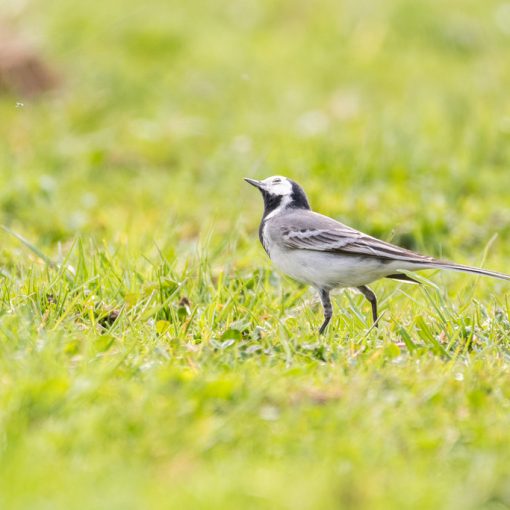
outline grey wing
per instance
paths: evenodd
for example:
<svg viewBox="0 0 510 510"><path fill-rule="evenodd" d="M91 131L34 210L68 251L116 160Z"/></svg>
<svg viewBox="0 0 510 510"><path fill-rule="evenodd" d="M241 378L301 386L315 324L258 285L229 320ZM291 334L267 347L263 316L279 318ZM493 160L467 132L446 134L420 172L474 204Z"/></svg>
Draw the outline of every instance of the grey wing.
<svg viewBox="0 0 510 510"><path fill-rule="evenodd" d="M396 260L415 263L429 263L433 264L438 261L432 257L421 255L362 233L329 218L318 215L307 217L308 221L294 222L294 226L289 222L283 222L279 225L281 241L286 248L293 249L304 249L318 251L340 253L349 253L355 255L373 256L378 258Z"/></svg>

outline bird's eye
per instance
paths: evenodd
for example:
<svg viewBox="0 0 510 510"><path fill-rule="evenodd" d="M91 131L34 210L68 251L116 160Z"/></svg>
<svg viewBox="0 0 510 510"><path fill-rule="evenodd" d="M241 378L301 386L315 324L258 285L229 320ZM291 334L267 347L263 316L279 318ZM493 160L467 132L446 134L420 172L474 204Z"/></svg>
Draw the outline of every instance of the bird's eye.
<svg viewBox="0 0 510 510"><path fill-rule="evenodd" d="M273 184L276 184L281 182L281 179L280 178L276 178L272 180Z"/></svg>

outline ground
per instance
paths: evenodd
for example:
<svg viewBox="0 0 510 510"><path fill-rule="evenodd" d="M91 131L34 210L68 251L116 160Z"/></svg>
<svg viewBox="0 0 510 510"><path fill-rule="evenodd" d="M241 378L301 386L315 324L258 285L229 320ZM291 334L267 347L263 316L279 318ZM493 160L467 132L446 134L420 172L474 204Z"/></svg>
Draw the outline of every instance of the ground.
<svg viewBox="0 0 510 510"><path fill-rule="evenodd" d="M356 292L340 292L334 296L335 316L325 337L316 336L323 316L314 293L274 273L256 235L262 207L258 193L241 178L285 174L303 184L315 209L376 236L422 252L510 273L510 4L491 0L279 1L134 1L32 0L0 6L0 14L39 49L59 75L59 89L37 98L6 94L0 97L0 302L0 500L1 509L178 508L229 509L429 508L502 510L510 507L510 458L509 285L505 282L456 273L425 272L421 287L390 281L373 284L383 315L379 330L370 329L370 305Z"/></svg>

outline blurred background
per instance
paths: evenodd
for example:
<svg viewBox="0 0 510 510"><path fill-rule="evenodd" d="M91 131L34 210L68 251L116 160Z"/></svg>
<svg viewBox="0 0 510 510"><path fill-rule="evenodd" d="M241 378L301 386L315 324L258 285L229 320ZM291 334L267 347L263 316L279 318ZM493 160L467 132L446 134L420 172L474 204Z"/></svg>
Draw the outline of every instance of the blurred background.
<svg viewBox="0 0 510 510"><path fill-rule="evenodd" d="M369 330L367 302L348 291L335 298L335 316L330 335L318 341L315 330L321 313L311 293L287 281L281 286L256 238L262 205L259 195L241 178L284 174L303 184L315 209L377 236L433 255L510 272L510 0L477 0L9 0L0 2L0 227L0 298L0 505L1 509L142 508L271 509L403 508L500 509L510 506L508 285L475 278L432 275L444 291L428 286L401 288L393 282L375 284L384 316L378 332ZM57 270L44 256L67 263Z"/></svg>
<svg viewBox="0 0 510 510"><path fill-rule="evenodd" d="M0 5L0 222L50 247L83 232L100 238L173 236L173 242L185 242L212 228L215 235L227 235L233 226L253 232L260 214L261 202L240 178L284 174L301 182L321 211L415 248L435 247L438 255L447 236L449 243L479 247L489 240L487 231L508 232L510 221L509 185L510 137L510 2L469 0L299 1L248 0L207 2L146 1L15 0Z"/></svg>

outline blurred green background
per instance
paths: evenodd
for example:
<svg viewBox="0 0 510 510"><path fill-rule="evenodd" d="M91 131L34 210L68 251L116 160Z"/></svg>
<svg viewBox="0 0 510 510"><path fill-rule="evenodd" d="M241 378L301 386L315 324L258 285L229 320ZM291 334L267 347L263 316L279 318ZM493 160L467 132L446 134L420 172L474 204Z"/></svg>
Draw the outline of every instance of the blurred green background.
<svg viewBox="0 0 510 510"><path fill-rule="evenodd" d="M231 231L235 218L252 228L260 211L258 199L244 186L241 177L286 174L303 183L316 207L381 235L393 228L417 238L420 248L426 234L428 250L448 250L443 239L480 248L494 231L508 230L509 145L510 127L508 84L509 76L510 13L507 3L470 1L298 2L146 2L88 2L51 0L13 3L11 18L15 26L38 44L62 78L61 88L52 96L35 101L13 96L1 99L1 221L36 236L44 243L67 240L79 231L107 238L142 230L150 237L169 230L192 237L213 223L218 236Z"/></svg>
<svg viewBox="0 0 510 510"><path fill-rule="evenodd" d="M495 510L510 507L508 304L504 284L441 275L446 291L397 290L394 283L377 286L386 320L379 333L367 333L366 304L356 296L337 298L335 321L328 337L318 343L315 333L321 314L304 289L274 277L256 235L262 205L259 196L241 178L284 174L302 183L316 209L375 235L430 254L510 272L510 3L499 0L334 0L145 1L24 0L0 3L0 21L32 44L60 79L57 89L36 97L12 89L0 91L0 223L10 231L0 231L0 402L0 505L4 508L311 508L481 508ZM43 262L38 250L57 263L72 264L75 274ZM27 247L9 232L24 236L32 245Z"/></svg>

